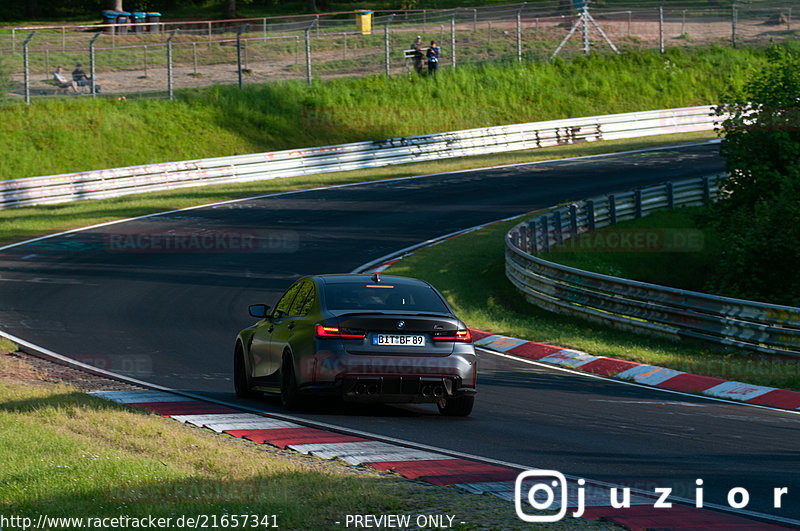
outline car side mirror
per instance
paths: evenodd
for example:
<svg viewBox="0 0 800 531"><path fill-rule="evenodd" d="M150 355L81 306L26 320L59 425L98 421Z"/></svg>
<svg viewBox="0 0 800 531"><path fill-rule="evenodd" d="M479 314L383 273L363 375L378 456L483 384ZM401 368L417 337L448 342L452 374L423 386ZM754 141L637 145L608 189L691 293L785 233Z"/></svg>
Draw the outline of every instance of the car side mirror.
<svg viewBox="0 0 800 531"><path fill-rule="evenodd" d="M270 306L263 304L249 305L249 314L253 317L262 319L266 317Z"/></svg>

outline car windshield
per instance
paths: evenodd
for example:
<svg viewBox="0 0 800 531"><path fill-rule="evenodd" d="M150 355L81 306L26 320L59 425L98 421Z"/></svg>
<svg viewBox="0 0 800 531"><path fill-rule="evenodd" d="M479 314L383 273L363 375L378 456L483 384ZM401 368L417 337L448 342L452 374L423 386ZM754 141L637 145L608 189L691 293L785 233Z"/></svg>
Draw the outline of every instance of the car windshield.
<svg viewBox="0 0 800 531"><path fill-rule="evenodd" d="M326 283L325 288L326 307L331 311L344 310L400 311L428 313L450 313L446 305L435 291L429 286L422 284L411 284L395 285L390 282L378 284L347 283Z"/></svg>

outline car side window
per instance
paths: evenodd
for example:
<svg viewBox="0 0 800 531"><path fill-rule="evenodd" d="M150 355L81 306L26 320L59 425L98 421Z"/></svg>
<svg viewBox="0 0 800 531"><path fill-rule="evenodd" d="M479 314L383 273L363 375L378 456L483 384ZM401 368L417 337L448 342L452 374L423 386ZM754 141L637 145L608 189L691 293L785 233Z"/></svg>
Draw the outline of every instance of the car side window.
<svg viewBox="0 0 800 531"><path fill-rule="evenodd" d="M291 306L298 292L304 284L304 282L298 282L290 287L277 303L271 317L278 318L288 315Z"/></svg>
<svg viewBox="0 0 800 531"><path fill-rule="evenodd" d="M289 315L294 316L304 316L308 314L313 304L314 296L314 284L310 281L305 281L299 291L289 312Z"/></svg>

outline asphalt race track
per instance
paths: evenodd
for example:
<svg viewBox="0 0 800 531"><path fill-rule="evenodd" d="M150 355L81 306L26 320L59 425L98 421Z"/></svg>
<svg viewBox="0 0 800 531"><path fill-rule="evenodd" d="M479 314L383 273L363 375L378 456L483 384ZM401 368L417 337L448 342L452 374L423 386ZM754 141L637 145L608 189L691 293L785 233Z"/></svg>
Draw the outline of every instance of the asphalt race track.
<svg viewBox="0 0 800 531"><path fill-rule="evenodd" d="M246 305L258 302L270 304L301 274L344 272L396 250L453 231L563 202L660 182L714 174L724 170L716 144L439 175L282 194L156 216L51 238L0 251L0 329L72 358L158 384L232 400L231 357L235 333L252 322ZM696 478L703 478L706 502L725 505L728 489L744 486L751 496L747 510L800 520L800 454L800 416L619 384L509 360L483 352L474 414L465 420L440 417L431 406L367 407L304 413L305 418L531 467L544 468L652 491L654 487L672 486L678 496L693 499ZM124 242L177 238L200 231L214 235L212 252L167 252L142 244L131 250ZM782 509L772 508L775 487L789 487ZM271 411L282 411L275 400L241 401Z"/></svg>

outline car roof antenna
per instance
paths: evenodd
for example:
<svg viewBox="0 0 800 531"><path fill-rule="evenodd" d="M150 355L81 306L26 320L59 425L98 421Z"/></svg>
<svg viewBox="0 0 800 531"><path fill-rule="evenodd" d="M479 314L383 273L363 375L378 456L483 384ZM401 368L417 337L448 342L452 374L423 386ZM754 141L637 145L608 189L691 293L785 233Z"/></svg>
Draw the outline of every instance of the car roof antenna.
<svg viewBox="0 0 800 531"><path fill-rule="evenodd" d="M380 273L379 271L375 271L371 277L371 279L372 281L377 283L381 282Z"/></svg>

